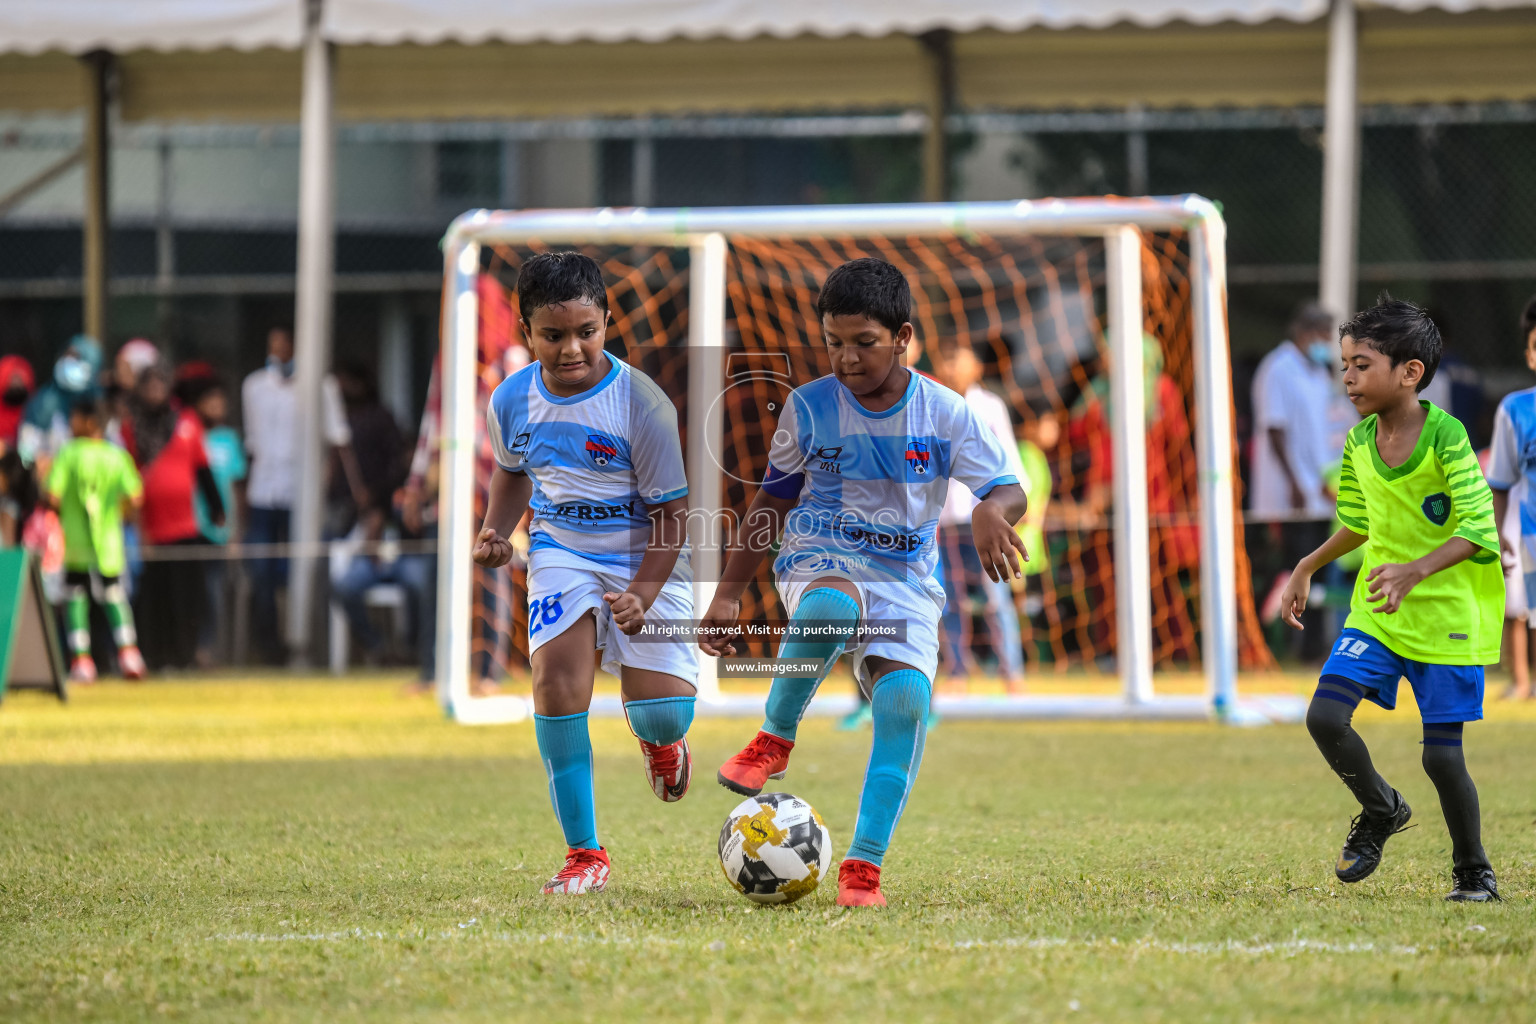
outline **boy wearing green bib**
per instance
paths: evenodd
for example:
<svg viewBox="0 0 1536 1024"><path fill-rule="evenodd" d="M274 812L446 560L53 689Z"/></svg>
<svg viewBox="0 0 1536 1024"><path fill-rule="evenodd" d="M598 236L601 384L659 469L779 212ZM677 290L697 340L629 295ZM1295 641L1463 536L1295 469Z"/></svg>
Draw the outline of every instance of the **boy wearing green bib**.
<svg viewBox="0 0 1536 1024"><path fill-rule="evenodd" d="M1484 665L1499 660L1504 594L1492 496L1462 424L1418 395L1433 379L1443 349L1438 329L1424 310L1386 296L1340 328L1346 394L1364 418L1346 437L1337 503L1341 529L1296 567L1281 597L1282 617L1295 629L1306 606L1313 572L1363 545L1363 561L1344 628L1325 664L1307 716L1308 728L1326 760L1361 803L1335 869L1341 882L1360 882L1378 867L1386 838L1405 829L1412 813L1405 799L1380 776L1350 718L1361 699L1394 709L1400 679L1409 679L1424 723L1423 766L1436 787L1452 840L1453 886L1447 900L1479 903L1498 898L1495 876L1481 843L1478 795L1463 758L1463 723L1482 719Z"/></svg>
<svg viewBox="0 0 1536 1024"><path fill-rule="evenodd" d="M96 681L96 667L91 656L88 589L93 589L104 608L118 648L119 666L127 679L143 679L146 669L137 645L133 616L121 578L125 568L124 511L133 512L142 502L142 482L132 459L125 450L103 439L104 415L96 399L82 399L70 411L72 439L63 446L51 467L45 487L51 504L58 510L65 541L65 606L72 679L83 684Z"/></svg>

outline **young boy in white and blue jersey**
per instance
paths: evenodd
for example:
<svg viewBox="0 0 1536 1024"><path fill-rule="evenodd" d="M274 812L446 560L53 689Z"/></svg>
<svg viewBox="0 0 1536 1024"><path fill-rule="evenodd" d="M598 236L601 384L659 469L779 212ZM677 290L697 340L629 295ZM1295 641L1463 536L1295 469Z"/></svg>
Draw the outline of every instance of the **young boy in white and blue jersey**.
<svg viewBox="0 0 1536 1024"><path fill-rule="evenodd" d="M535 732L555 811L568 848L565 866L542 887L545 893L600 892L610 875L610 858L597 838L588 712L594 685L593 650L602 651L602 668L620 676L626 716L640 743L651 790L665 802L682 799L691 779L691 757L685 736L693 718L698 656L689 640L642 635L647 618L683 624L693 621L692 580L685 543L687 489L675 408L654 381L603 350L610 310L600 267L584 254L561 252L536 255L521 267L518 283L520 321L535 361L502 382L493 394L486 417L496 463L486 515L473 553L476 563L489 567L505 566L512 554L509 538L526 511L531 511L528 593Z"/></svg>
<svg viewBox="0 0 1536 1024"><path fill-rule="evenodd" d="M816 306L834 372L790 393L772 440L766 479L751 503L700 631L702 650L716 656L733 653L742 592L775 539L783 537L774 567L777 590L790 615L780 658L821 661L818 673L774 678L761 732L717 774L723 787L751 796L785 772L800 718L837 656L850 654L858 684L871 698L874 736L852 843L839 869L838 905L881 907L880 866L919 769L938 654L938 625L946 594L935 578L937 521L952 478L966 484L980 500L972 516L972 536L983 568L992 580L1020 576L1026 549L1013 527L1026 511L1025 497L1001 444L956 392L905 367L903 355L913 338L910 287L900 271L883 260L868 258L846 263L829 274Z"/></svg>
<svg viewBox="0 0 1536 1024"><path fill-rule="evenodd" d="M1528 388L1505 395L1496 412L1486 476L1493 493L1494 512L1501 542L1503 562L1514 572L1522 575L1528 602L1536 599L1536 519L1536 388ZM1536 373L1536 296L1526 304L1520 323L1520 335L1528 368ZM1510 493L1521 481L1525 482L1515 513L1519 526L1507 523L1510 513ZM1530 697L1528 678L1525 687L1512 686L1509 695L1517 700ZM1521 622L1515 628L1524 628Z"/></svg>

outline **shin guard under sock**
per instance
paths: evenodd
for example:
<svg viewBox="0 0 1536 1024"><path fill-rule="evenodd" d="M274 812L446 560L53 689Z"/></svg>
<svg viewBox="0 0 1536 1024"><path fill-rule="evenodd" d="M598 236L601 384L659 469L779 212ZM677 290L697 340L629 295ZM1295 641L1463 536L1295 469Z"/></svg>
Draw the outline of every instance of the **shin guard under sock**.
<svg viewBox="0 0 1536 1024"><path fill-rule="evenodd" d="M872 696L873 743L860 801L854 837L846 856L880 865L919 770L926 734L926 723L931 695L931 682L918 670L904 669L889 673L875 683Z"/></svg>
<svg viewBox="0 0 1536 1024"><path fill-rule="evenodd" d="M555 717L534 715L536 739L548 778L551 801L568 847L593 849L600 848L596 833L592 757L587 712Z"/></svg>
<svg viewBox="0 0 1536 1024"><path fill-rule="evenodd" d="M790 630L779 650L779 658L814 659L822 661L822 667L815 676L775 677L767 701L763 730L791 742L796 739L798 723L832 661L855 636L860 612L857 603L847 594L829 587L815 587L803 595L790 622Z"/></svg>
<svg viewBox="0 0 1536 1024"><path fill-rule="evenodd" d="M692 696L670 697L626 702L624 706L630 727L637 737L651 744L663 746L675 743L685 735L693 720L696 698Z"/></svg>
<svg viewBox="0 0 1536 1024"><path fill-rule="evenodd" d="M1339 676L1325 675L1321 679L1307 712L1306 722L1309 732L1328 763L1360 803L1364 811L1373 818L1386 818L1397 812L1397 798L1392 788L1376 771L1364 741L1351 725L1353 713L1367 691L1354 682Z"/></svg>
<svg viewBox="0 0 1536 1024"><path fill-rule="evenodd" d="M1480 810L1478 793L1465 764L1462 736L1464 723L1426 724L1423 728L1423 767L1435 785L1452 842L1453 865L1458 869L1486 868L1491 866L1480 840Z"/></svg>

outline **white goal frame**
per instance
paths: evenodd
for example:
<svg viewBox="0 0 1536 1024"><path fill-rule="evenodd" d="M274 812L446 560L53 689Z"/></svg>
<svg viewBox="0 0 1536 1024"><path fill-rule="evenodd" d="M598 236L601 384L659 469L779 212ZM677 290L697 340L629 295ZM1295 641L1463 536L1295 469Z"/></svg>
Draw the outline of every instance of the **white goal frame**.
<svg viewBox="0 0 1536 1024"><path fill-rule="evenodd" d="M1009 202L646 209L471 211L454 220L444 240L446 286L443 325L437 678L440 701L449 717L467 724L516 721L529 715L528 701L516 696L474 697L470 688L475 461L478 328L476 280L483 246L493 244L633 244L690 249L689 408L690 507L713 515L722 502L721 473L711 466L703 425L723 375L727 237L1021 235L1100 237L1106 242L1107 334L1112 353L1110 376L1118 668L1123 684L1120 696L934 697L935 711L951 717L1215 719L1247 724L1298 717L1295 701L1238 699L1231 373L1226 322L1225 223L1216 205L1201 196L1127 199L1086 198ZM1152 680L1151 575L1147 502L1141 241L1141 230L1186 230L1190 249L1200 530L1204 696L1156 695ZM699 714L762 714L763 697L722 697L713 658L700 656ZM694 543L695 607L706 607L720 569L720 551ZM818 696L810 713L841 713L852 706L852 696ZM617 698L593 700L595 714L622 714Z"/></svg>

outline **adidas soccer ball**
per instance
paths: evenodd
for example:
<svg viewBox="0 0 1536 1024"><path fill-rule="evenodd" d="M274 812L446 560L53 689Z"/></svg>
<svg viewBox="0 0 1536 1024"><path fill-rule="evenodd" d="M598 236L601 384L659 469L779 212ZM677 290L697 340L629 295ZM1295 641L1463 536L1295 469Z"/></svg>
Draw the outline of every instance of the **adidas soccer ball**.
<svg viewBox="0 0 1536 1024"><path fill-rule="evenodd" d="M731 812L720 832L719 857L727 881L750 900L765 904L788 904L814 891L831 866L831 837L819 814L805 801L787 793L763 793L745 800Z"/></svg>

